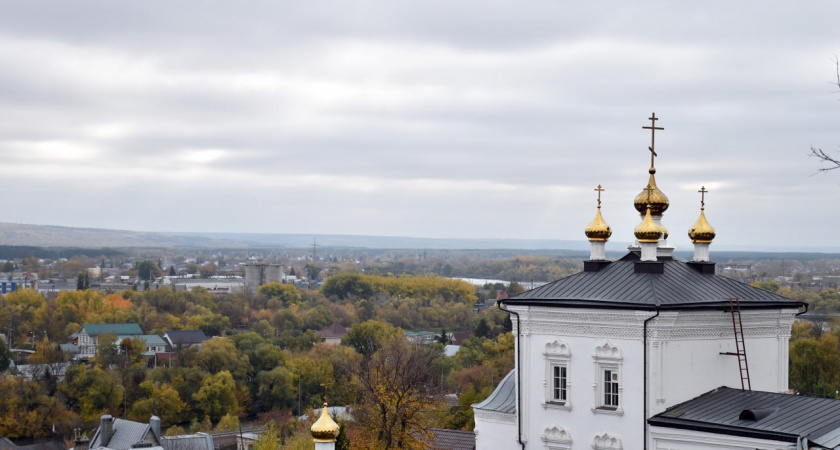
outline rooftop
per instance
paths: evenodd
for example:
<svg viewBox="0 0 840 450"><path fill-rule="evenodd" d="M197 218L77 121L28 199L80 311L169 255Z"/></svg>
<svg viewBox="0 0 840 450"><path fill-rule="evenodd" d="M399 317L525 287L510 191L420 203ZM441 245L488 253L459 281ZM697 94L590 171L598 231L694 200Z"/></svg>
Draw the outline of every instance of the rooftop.
<svg viewBox="0 0 840 450"><path fill-rule="evenodd" d="M798 309L804 304L723 276L703 273L695 268L695 264L662 257L656 264L662 264L662 273L637 273L638 255L631 252L618 261L605 263L600 270L580 272L528 291L502 302L512 305L535 305L575 307L591 307L652 310L658 306L662 309L729 308L729 297L739 297L741 309L791 308Z"/></svg>
<svg viewBox="0 0 840 450"><path fill-rule="evenodd" d="M788 442L796 442L799 437L806 438L813 443L828 448L840 447L840 400L808 397L786 394L755 391L746 391L725 387L721 387L690 400L674 406L648 420L649 425L671 428L683 429Z"/></svg>
<svg viewBox="0 0 840 450"><path fill-rule="evenodd" d="M515 368L505 376L493 392L483 401L472 406L476 409L513 414L516 410L516 396L515 373Z"/></svg>

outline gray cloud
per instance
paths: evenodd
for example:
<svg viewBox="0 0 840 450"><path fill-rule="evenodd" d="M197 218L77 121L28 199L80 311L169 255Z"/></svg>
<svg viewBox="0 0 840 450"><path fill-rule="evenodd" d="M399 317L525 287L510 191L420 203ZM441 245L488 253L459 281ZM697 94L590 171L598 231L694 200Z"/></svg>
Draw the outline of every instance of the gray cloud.
<svg viewBox="0 0 840 450"><path fill-rule="evenodd" d="M836 23L840 5L828 1L803 4L715 1L692 5L657 2L578 4L543 0L522 5L494 1L445 3L413 2L172 2L31 1L0 4L0 156L9 196L2 221L161 231L229 231L405 235L422 237L579 238L594 212L594 185L606 185L604 213L618 240L630 240L638 218L630 203L646 182L649 134L640 129L654 110L667 130L657 136L659 186L673 199L665 220L678 247L689 247L684 231L697 219L699 185L710 187L708 218L718 228L720 245L820 245L827 239L820 233L801 233L802 223L837 223L840 183L836 175L812 176L820 165L806 155L811 144L834 152L840 144L836 131L839 94L832 94L833 58L840 50Z"/></svg>

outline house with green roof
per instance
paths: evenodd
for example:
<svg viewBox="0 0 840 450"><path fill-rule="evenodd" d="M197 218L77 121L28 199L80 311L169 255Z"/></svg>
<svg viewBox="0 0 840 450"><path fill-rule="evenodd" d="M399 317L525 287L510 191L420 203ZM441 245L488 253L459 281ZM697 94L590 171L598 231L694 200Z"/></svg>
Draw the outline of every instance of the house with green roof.
<svg viewBox="0 0 840 450"><path fill-rule="evenodd" d="M84 324L78 333L79 358L93 357L96 353L96 348L99 341L99 337L103 335L113 335L127 337L133 337L143 335L143 332L138 323L117 323L113 324Z"/></svg>

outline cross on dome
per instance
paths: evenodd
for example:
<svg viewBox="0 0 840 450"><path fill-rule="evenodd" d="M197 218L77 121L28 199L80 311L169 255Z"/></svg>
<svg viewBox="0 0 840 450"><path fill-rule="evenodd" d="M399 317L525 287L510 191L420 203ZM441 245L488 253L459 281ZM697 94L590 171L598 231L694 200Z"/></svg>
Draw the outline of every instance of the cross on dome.
<svg viewBox="0 0 840 450"><path fill-rule="evenodd" d="M651 169L655 168L654 158L659 155L655 152L655 130L664 130L664 127L656 127L656 121L659 120L655 115L654 111L651 116L652 117L647 118L651 121L651 126L643 126L642 129L651 129L651 145L649 146L649 150L651 153Z"/></svg>
<svg viewBox="0 0 840 450"><path fill-rule="evenodd" d="M601 192L605 191L605 189L599 184L597 188L593 189L598 192L597 203L598 201L598 208L602 207L601 206Z"/></svg>

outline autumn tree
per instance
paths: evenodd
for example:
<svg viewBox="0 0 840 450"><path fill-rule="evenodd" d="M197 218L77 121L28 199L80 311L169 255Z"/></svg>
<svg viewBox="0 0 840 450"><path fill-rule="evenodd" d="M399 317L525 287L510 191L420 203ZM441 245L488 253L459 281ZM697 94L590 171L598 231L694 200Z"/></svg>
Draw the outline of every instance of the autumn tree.
<svg viewBox="0 0 840 450"><path fill-rule="evenodd" d="M438 406L440 397L439 375L430 370L437 356L432 347L412 345L402 336L384 340L378 347L373 347L351 359L345 368L352 374L359 387L359 403L352 408L355 419L354 447L373 449L423 449L431 417L431 412Z"/></svg>
<svg viewBox="0 0 840 450"><path fill-rule="evenodd" d="M238 389L233 377L229 371L224 370L204 379L201 387L193 397L199 412L214 421L218 421L224 415L230 413L236 414L239 412Z"/></svg>
<svg viewBox="0 0 840 450"><path fill-rule="evenodd" d="M297 303L300 299L300 293L294 285L290 284L285 284L278 282L270 282L262 285L258 289L258 293L262 296L268 299L276 299L281 302L284 307L286 307L293 303Z"/></svg>
<svg viewBox="0 0 840 450"><path fill-rule="evenodd" d="M791 343L790 348L790 383L793 388L806 395L834 397L835 392L840 388L840 353L838 353L838 338L832 333L824 333L819 339L811 338L803 338Z"/></svg>

